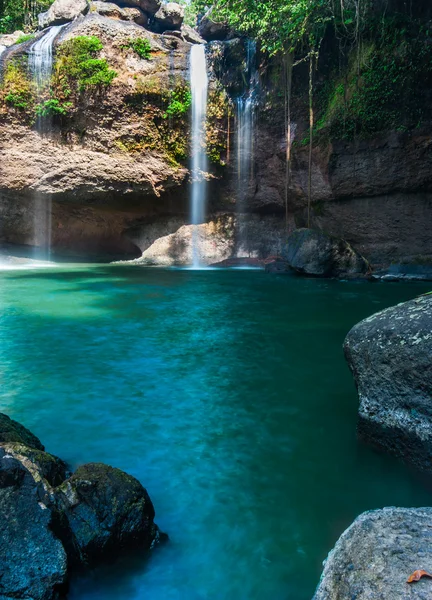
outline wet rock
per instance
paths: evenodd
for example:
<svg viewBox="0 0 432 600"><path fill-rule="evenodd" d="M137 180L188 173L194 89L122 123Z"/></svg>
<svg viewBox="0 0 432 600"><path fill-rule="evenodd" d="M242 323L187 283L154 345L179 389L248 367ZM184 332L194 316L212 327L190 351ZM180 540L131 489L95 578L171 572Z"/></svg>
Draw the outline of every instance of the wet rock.
<svg viewBox="0 0 432 600"><path fill-rule="evenodd" d="M359 396L359 433L362 438L380 448L407 460L424 470L432 470L432 412L431 401L432 379L432 295L426 295L375 314L356 325L349 333L344 344L345 355L355 380Z"/></svg>
<svg viewBox="0 0 432 600"><path fill-rule="evenodd" d="M224 41L235 37L235 35L227 23L223 22L217 22L212 19L212 8L202 18L198 26L198 33L205 41Z"/></svg>
<svg viewBox="0 0 432 600"><path fill-rule="evenodd" d="M326 560L322 576L313 600L408 600L406 599L427 600L432 596L432 580L424 579L412 585L406 583L409 576L417 569L424 569L430 571L430 557L432 553L432 508L411 509L407 508L386 508L361 514L342 535Z"/></svg>
<svg viewBox="0 0 432 600"><path fill-rule="evenodd" d="M148 24L148 16L143 11L138 8L127 7L123 8L112 2L106 2L99 0L97 0L91 3L91 10L103 16L126 21L131 21L136 23L139 25L144 26Z"/></svg>
<svg viewBox="0 0 432 600"><path fill-rule="evenodd" d="M152 23L152 28L157 32L161 33L167 30L180 30L182 24L184 19L184 11L183 7L176 3L172 2L168 2L167 4L163 4L154 16Z"/></svg>
<svg viewBox="0 0 432 600"><path fill-rule="evenodd" d="M117 469L103 464L91 463L81 467L54 492L56 505L67 520L77 556L75 558L84 564L93 564L117 555L123 550L139 546L149 549L158 538L158 529L153 520L155 515L153 505L145 488L133 477Z"/></svg>
<svg viewBox="0 0 432 600"><path fill-rule="evenodd" d="M277 258L272 258L266 261L265 268L266 272L271 273L295 274L295 272L290 266L287 261L280 257L275 257Z"/></svg>
<svg viewBox="0 0 432 600"><path fill-rule="evenodd" d="M21 424L9 418L7 415L0 413L0 442L16 442L38 450L44 450L44 447L39 439Z"/></svg>
<svg viewBox="0 0 432 600"><path fill-rule="evenodd" d="M293 269L302 274L326 277L335 277L368 272L368 262L344 240L330 236L320 231L304 228L295 231L289 236L285 258Z"/></svg>
<svg viewBox="0 0 432 600"><path fill-rule="evenodd" d="M44 466L40 469L39 461L45 453L27 449L23 446L11 444L0 444L0 598L5 599L10 598L26 600L57 600L67 585L67 556L62 544L52 531L55 515L42 500L49 487L43 475L51 476L56 457L43 461ZM52 465L47 468L49 461Z"/></svg>

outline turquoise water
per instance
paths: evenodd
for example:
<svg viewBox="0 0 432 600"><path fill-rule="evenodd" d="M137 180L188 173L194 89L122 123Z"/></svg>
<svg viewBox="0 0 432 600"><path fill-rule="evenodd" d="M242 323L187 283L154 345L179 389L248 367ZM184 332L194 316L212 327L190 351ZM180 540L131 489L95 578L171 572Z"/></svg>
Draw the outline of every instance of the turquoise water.
<svg viewBox="0 0 432 600"><path fill-rule="evenodd" d="M345 527L362 511L387 505L431 505L431 495L421 480L396 461L359 444L355 435L357 399L353 381L343 358L342 341L353 324L373 312L426 291L429 286L410 284L362 284L286 278L257 271L176 271L117 266L67 267L0 272L0 410L23 422L41 438L50 452L60 455L75 466L88 461L104 461L134 474L147 487L156 507L158 525L171 536L170 544L159 548L148 561L143 556L125 560L116 566L100 570L74 582L69 600L268 600L310 600L319 577L322 561Z"/></svg>

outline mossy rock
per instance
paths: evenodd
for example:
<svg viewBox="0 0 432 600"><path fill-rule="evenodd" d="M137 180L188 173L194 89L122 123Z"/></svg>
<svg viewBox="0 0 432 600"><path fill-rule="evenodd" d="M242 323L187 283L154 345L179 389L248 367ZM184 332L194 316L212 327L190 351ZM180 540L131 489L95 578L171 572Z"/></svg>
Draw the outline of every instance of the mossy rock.
<svg viewBox="0 0 432 600"><path fill-rule="evenodd" d="M37 450L44 451L45 449L43 445L38 438L22 425L11 419L6 415L0 412L0 442L16 442Z"/></svg>

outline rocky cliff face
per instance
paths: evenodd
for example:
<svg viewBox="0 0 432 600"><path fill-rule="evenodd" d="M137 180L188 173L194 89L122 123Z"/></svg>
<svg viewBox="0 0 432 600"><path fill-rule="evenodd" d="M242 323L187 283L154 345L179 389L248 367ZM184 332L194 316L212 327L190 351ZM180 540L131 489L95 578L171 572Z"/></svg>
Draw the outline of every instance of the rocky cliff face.
<svg viewBox="0 0 432 600"><path fill-rule="evenodd" d="M184 262L189 230L180 228L188 225L189 165L189 111L171 112L168 107L177 99L185 100L188 89L188 67L191 32L167 31L160 35L105 9L112 4L99 2L60 33L55 47L79 36L96 36L104 44L100 54L117 73L110 86L96 93L82 93L69 115L55 118L48 129L41 131L40 124L6 103L4 91L0 108L0 241L37 246L38 205L52 202L52 245L59 251L109 255L124 258L139 257L148 250L153 258L157 239L174 234L183 242L169 246L183 248L178 256L173 249L169 260ZM375 266L406 261L432 261L432 232L425 226L432 204L432 157L428 127L411 132L388 132L369 140L345 141L326 140L315 145L313 153L311 225L335 236L345 238ZM283 117L276 91L264 78L255 120L253 174L245 190L242 210L248 216L232 219L238 209L235 106L233 99L242 92L245 69L245 43L236 39L225 42L213 42L207 47L212 73L207 140L212 163L209 179L209 222L231 220L232 226L222 253L212 252L212 259L239 255L263 258L281 251L288 231L307 224L308 150L304 142L307 129L304 109L295 104L293 114L292 178L288 196L288 211L285 206L286 146ZM31 43L13 47L2 55L2 68L29 50ZM129 44L133 39L147 39L151 51L148 58L140 57ZM241 244L234 238L251 223ZM104 16L95 12L95 6L104 4Z"/></svg>

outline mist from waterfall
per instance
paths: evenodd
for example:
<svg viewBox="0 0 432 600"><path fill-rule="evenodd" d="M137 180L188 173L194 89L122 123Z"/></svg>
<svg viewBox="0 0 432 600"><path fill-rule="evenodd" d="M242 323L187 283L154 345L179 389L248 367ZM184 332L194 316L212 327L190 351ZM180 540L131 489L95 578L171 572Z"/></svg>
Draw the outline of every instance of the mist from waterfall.
<svg viewBox="0 0 432 600"><path fill-rule="evenodd" d="M247 86L243 95L237 99L237 135L236 142L237 164L237 256L248 256L247 247L247 224L243 218L247 208L246 201L250 184L253 176L254 154L254 137L255 115L256 98L259 82L256 61L256 43L250 39L246 43L246 76Z"/></svg>
<svg viewBox="0 0 432 600"><path fill-rule="evenodd" d="M208 83L207 65L204 45L193 45L190 54L190 83L192 98L192 146L191 150L192 154L191 172L192 178L190 198L191 222L193 226L192 241L192 267L197 268L202 267L199 245L198 225L204 223L206 214L207 194L207 187L206 174L208 170L208 161L206 151L206 134L205 127L207 111Z"/></svg>
<svg viewBox="0 0 432 600"><path fill-rule="evenodd" d="M29 53L29 67L36 88L37 100L40 103L49 97L45 94L49 86L53 67L54 44L55 40L62 30L67 25L62 25L49 28L44 35L32 44ZM45 195L43 197L36 192L34 200L34 245L39 249L38 254L42 251L43 258L50 258L51 252L52 230L52 202L50 197ZM36 123L36 127L41 136L47 133L51 127L52 123L50 117L46 116L38 119Z"/></svg>

